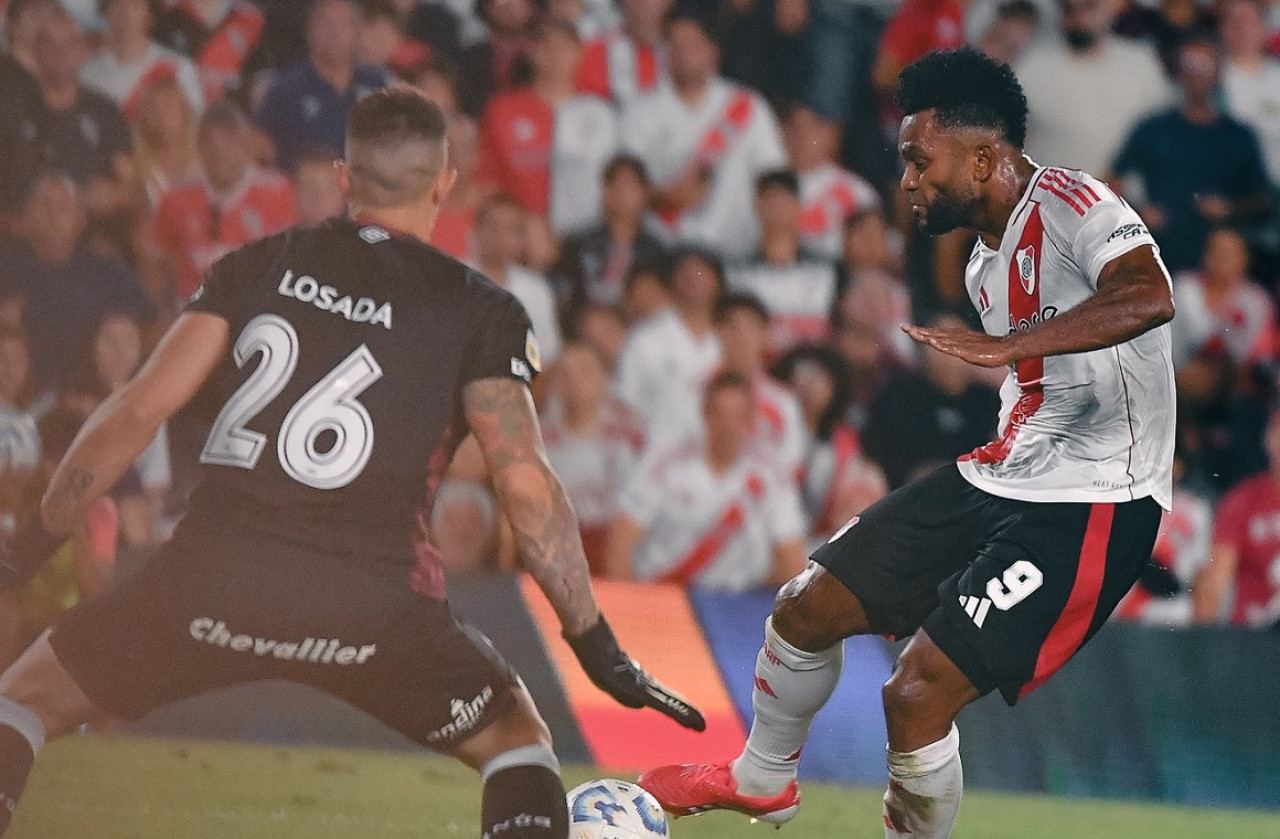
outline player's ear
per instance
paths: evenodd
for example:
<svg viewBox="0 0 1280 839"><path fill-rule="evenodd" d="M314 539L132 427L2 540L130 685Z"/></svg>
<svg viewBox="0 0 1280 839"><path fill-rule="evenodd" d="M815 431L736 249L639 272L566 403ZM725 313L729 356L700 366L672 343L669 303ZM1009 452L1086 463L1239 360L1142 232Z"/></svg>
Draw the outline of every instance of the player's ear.
<svg viewBox="0 0 1280 839"><path fill-rule="evenodd" d="M442 205L448 196L455 184L458 176L458 172L456 168L449 166L444 166L437 177L436 182L433 188L433 198L434 202L437 206Z"/></svg>
<svg viewBox="0 0 1280 839"><path fill-rule="evenodd" d="M979 182L986 182L994 175L996 162L995 151L990 144L981 143L974 150L974 179Z"/></svg>
<svg viewBox="0 0 1280 839"><path fill-rule="evenodd" d="M340 191L345 201L349 203L351 187L350 172L346 162L342 160L336 160L333 164L338 176Z"/></svg>

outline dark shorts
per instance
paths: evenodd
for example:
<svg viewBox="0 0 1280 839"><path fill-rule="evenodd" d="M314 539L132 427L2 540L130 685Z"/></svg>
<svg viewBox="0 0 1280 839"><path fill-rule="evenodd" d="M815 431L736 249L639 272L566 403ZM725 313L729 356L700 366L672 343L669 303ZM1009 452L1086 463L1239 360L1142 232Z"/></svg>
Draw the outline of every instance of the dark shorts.
<svg viewBox="0 0 1280 839"><path fill-rule="evenodd" d="M130 719L182 698L245 682L277 678L309 685L339 697L423 746L444 750L481 729L512 706L518 677L481 633L457 621L446 602L421 596L410 590L408 569L362 564L350 557L319 556L313 551L278 541L188 534L175 537L142 570L101 597L78 605L56 621L49 641L62 664L98 709Z"/></svg>
<svg viewBox="0 0 1280 839"><path fill-rule="evenodd" d="M1161 518L1161 507L1150 497L1121 503L1036 503L996 497L969 484L953 464L899 489L866 510L811 557L844 583L861 602L874 632L904 638L922 628L983 695L997 688L1011 705L1059 669L1097 631L1138 578L1151 553Z"/></svg>

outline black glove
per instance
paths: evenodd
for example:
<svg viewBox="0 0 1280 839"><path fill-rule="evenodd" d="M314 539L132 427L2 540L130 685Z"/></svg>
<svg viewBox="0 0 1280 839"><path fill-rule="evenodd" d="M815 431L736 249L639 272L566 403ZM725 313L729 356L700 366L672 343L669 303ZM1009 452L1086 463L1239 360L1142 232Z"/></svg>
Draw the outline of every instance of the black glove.
<svg viewBox="0 0 1280 839"><path fill-rule="evenodd" d="M22 587L36 574L48 559L66 540L67 536L57 536L48 532L44 525L37 509L19 525L10 538L0 549L0 591L6 591Z"/></svg>
<svg viewBox="0 0 1280 839"><path fill-rule="evenodd" d="M700 712L680 696L667 689L646 672L629 656L622 651L610 627L602 615L593 626L577 636L565 636L585 672L594 684L624 706L631 708L651 707L667 715L683 726L700 732L705 730L705 720Z"/></svg>

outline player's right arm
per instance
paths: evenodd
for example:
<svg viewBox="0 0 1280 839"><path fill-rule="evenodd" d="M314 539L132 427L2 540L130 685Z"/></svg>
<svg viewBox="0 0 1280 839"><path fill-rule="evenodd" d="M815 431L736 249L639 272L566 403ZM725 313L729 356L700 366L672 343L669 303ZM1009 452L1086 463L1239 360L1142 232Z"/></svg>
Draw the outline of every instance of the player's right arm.
<svg viewBox="0 0 1280 839"><path fill-rule="evenodd" d="M160 425L193 396L228 350L229 324L220 316L190 311L178 318L134 379L109 397L87 420L58 467L40 505L39 514L24 522L0 554L0 587L21 584L32 575L83 519L87 509L117 482L152 439Z"/></svg>
<svg viewBox="0 0 1280 839"><path fill-rule="evenodd" d="M620 649L595 600L576 518L564 489L547 461L534 406L526 383L513 378L492 377L473 380L462 390L466 420L488 464L500 506L511 525L525 566L547 596L561 620L565 637L594 684L629 708L652 707L672 717L682 725L701 731L706 721L696 709L655 681Z"/></svg>

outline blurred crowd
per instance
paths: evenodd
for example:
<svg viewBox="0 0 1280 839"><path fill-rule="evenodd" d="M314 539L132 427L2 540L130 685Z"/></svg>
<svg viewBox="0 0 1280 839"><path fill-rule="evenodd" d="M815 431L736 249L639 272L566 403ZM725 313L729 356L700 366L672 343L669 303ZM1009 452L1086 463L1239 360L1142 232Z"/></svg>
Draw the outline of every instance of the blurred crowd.
<svg viewBox="0 0 1280 839"><path fill-rule="evenodd" d="M546 371L534 388L550 458L574 501L593 571L603 576L738 591L780 583L802 568L807 552L886 492L995 437L1002 371L981 370L912 344L901 323L974 323L963 274L973 239L962 231L933 239L914 232L899 192L894 87L901 68L930 50L970 44L1014 66L1031 106L1027 152L1039 162L1090 170L1139 210L1173 274L1179 403L1178 490L1147 575L1120 609L1125 618L1175 625L1221 621L1265 629L1280 623L1280 419L1275 419L1276 297L1280 268L1280 2L1272 0L117 0L4 0L0 94L0 532L35 504L57 460L93 408L129 379L215 260L249 240L344 211L336 170L347 112L364 93L387 84L412 84L444 110L456 183L440 215L434 244L513 292L529 311ZM205 432L194 410L174 419L30 590L0 604L0 657L62 607L110 585L119 552L142 551L167 536L191 486ZM454 571L508 571L518 564L475 446L464 442L433 495L429 540Z"/></svg>

